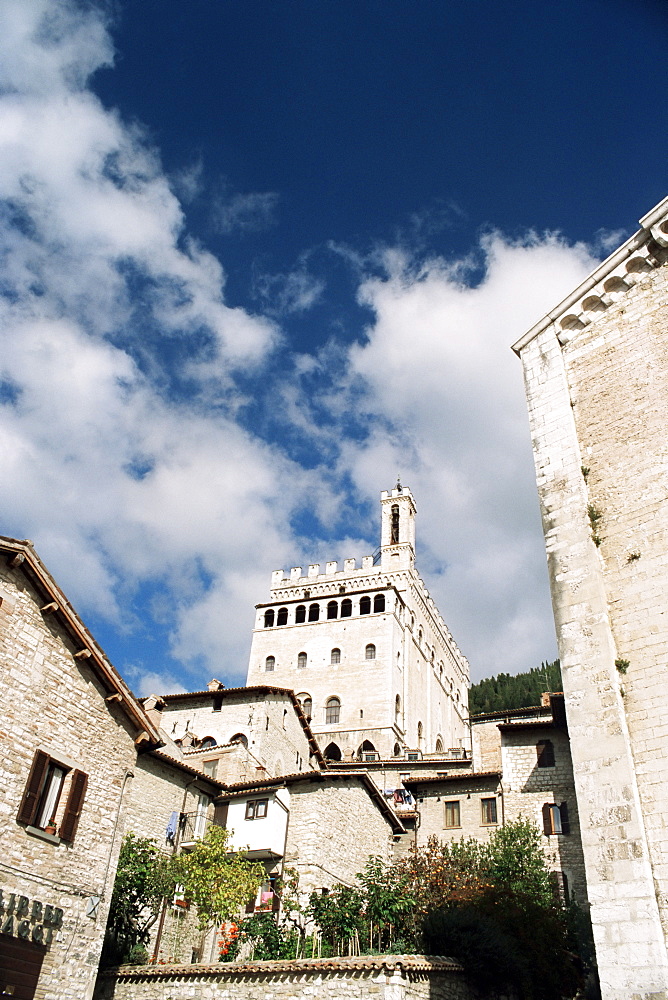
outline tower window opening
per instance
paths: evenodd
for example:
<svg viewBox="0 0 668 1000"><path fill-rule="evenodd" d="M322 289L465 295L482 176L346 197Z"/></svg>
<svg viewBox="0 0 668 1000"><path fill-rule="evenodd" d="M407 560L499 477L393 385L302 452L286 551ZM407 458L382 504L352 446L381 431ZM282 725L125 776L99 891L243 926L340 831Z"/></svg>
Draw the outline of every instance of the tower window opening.
<svg viewBox="0 0 668 1000"><path fill-rule="evenodd" d="M272 627L274 624L274 609L267 609L264 614L264 627Z"/></svg>
<svg viewBox="0 0 668 1000"><path fill-rule="evenodd" d="M340 709L341 703L339 697L332 697L327 700L325 710L325 724L338 724L340 720Z"/></svg>
<svg viewBox="0 0 668 1000"><path fill-rule="evenodd" d="M384 594L376 594L374 598L374 602L373 609L375 613L384 612L386 603Z"/></svg>
<svg viewBox="0 0 668 1000"><path fill-rule="evenodd" d="M306 609L304 605L300 605L296 607L295 616L295 624L304 623L306 619Z"/></svg>
<svg viewBox="0 0 668 1000"><path fill-rule="evenodd" d="M265 669L268 673L275 670L275 658L272 654L266 658L265 665Z"/></svg>
<svg viewBox="0 0 668 1000"><path fill-rule="evenodd" d="M327 620L336 619L338 616L338 601L330 601L327 605Z"/></svg>
<svg viewBox="0 0 668 1000"><path fill-rule="evenodd" d="M278 610L277 617L277 625L282 626L287 625L288 621L288 611L287 607L283 607Z"/></svg>
<svg viewBox="0 0 668 1000"><path fill-rule="evenodd" d="M346 617L350 617L352 614L352 599L346 598L341 602L341 606L340 615L342 618Z"/></svg>
<svg viewBox="0 0 668 1000"><path fill-rule="evenodd" d="M363 596L360 601L360 615L371 614L371 600L369 596Z"/></svg>
<svg viewBox="0 0 668 1000"><path fill-rule="evenodd" d="M334 743L330 743L326 748L324 752L324 757L330 760L341 761L342 757L341 751L339 747ZM328 893L330 890L323 890L323 894Z"/></svg>
<svg viewBox="0 0 668 1000"><path fill-rule="evenodd" d="M309 605L308 614L308 618L309 622L315 622L319 620L320 614L320 605L316 603Z"/></svg>
<svg viewBox="0 0 668 1000"><path fill-rule="evenodd" d="M299 652L297 659L297 667L300 669L306 668L307 664L307 654L304 652Z"/></svg>
<svg viewBox="0 0 668 1000"><path fill-rule="evenodd" d="M390 544L394 545L399 543L399 532L400 514L399 505L393 505L391 509L391 539Z"/></svg>
<svg viewBox="0 0 668 1000"><path fill-rule="evenodd" d="M340 663L341 655L341 650L335 647L331 651L330 662L332 665Z"/></svg>
<svg viewBox="0 0 668 1000"><path fill-rule="evenodd" d="M423 726L421 722L418 722L417 729L417 734L418 748L422 750L423 736Z"/></svg>
<svg viewBox="0 0 668 1000"><path fill-rule="evenodd" d="M365 660L375 660L376 656L376 646L373 644L367 644L365 648Z"/></svg>
<svg viewBox="0 0 668 1000"><path fill-rule="evenodd" d="M395 700L395 722L399 723L401 716L401 699L399 694L397 694Z"/></svg>

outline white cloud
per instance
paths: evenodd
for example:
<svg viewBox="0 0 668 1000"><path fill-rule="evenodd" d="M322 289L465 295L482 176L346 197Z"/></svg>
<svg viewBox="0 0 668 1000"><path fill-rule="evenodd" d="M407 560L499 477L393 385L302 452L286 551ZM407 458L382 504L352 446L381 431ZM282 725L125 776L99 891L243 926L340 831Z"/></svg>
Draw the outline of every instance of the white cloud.
<svg viewBox="0 0 668 1000"><path fill-rule="evenodd" d="M226 194L217 199L212 215L214 225L220 232L225 234L251 232L259 232L271 227L275 224L275 215L279 200L278 194L272 192L251 192L246 194L240 193Z"/></svg>
<svg viewBox="0 0 668 1000"><path fill-rule="evenodd" d="M361 284L360 297L376 314L365 344L351 350L351 377L361 376L369 389L363 402L372 432L364 444L348 443L340 461L370 500L399 473L417 497L421 565L433 594L477 676L529 667L554 654L554 640L520 363L508 346L579 282L595 263L584 246L569 246L554 236L530 236L513 244L496 232L481 240L483 278L474 288L465 284L470 262L429 261L418 270L396 250L388 258L389 275L385 279L371 278Z"/></svg>

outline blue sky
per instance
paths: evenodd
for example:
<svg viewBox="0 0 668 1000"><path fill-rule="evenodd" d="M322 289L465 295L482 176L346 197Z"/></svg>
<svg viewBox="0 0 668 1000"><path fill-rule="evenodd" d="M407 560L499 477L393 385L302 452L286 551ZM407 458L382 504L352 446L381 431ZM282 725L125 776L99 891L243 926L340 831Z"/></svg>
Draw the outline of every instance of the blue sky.
<svg viewBox="0 0 668 1000"><path fill-rule="evenodd" d="M419 568L477 677L531 668L555 650L520 366L509 345L637 227L637 219L664 196L668 138L659 81L668 39L668 12L660 0L568 0L552 5L517 0L363 1L133 0L112 3L0 0L0 169L1 253L0 445L3 469L1 532L30 539L128 682L140 693L200 687L214 674L232 684L245 676L254 604L266 599L272 569L370 553L378 542L378 495L400 476L418 500Z"/></svg>

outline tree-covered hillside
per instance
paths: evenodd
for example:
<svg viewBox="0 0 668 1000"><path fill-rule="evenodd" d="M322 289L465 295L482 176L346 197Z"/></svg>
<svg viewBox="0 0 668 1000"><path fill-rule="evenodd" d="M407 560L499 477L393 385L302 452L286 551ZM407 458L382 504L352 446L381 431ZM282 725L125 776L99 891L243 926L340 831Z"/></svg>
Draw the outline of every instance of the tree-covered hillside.
<svg viewBox="0 0 668 1000"><path fill-rule="evenodd" d="M469 694L469 707L471 715L482 713L536 706L540 704L541 694L547 691L554 692L562 690L561 674L559 660L549 663L543 662L540 667L514 676L503 673L484 679L471 687Z"/></svg>

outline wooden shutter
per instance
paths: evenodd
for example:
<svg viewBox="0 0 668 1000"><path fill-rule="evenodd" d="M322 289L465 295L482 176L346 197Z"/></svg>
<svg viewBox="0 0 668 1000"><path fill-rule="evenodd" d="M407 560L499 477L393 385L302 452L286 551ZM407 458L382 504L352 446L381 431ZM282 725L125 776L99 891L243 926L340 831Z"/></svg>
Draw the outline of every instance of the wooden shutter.
<svg viewBox="0 0 668 1000"><path fill-rule="evenodd" d="M17 822L29 825L34 821L44 780L51 758L44 752L37 750L34 756L30 772L17 817Z"/></svg>
<svg viewBox="0 0 668 1000"><path fill-rule="evenodd" d="M60 838L71 843L74 840L82 809L88 781L87 774L76 769L73 773L67 802L63 820L59 833Z"/></svg>
<svg viewBox="0 0 668 1000"><path fill-rule="evenodd" d="M561 823L562 829L562 834L566 835L570 834L570 825L568 811L568 807L566 802L562 802L560 806Z"/></svg>
<svg viewBox="0 0 668 1000"><path fill-rule="evenodd" d="M223 803L215 803L214 809L213 824L222 827L226 827L229 803L225 802Z"/></svg>
<svg viewBox="0 0 668 1000"><path fill-rule="evenodd" d="M552 827L551 804L547 803L542 806L543 831L546 836L550 836L553 831Z"/></svg>

